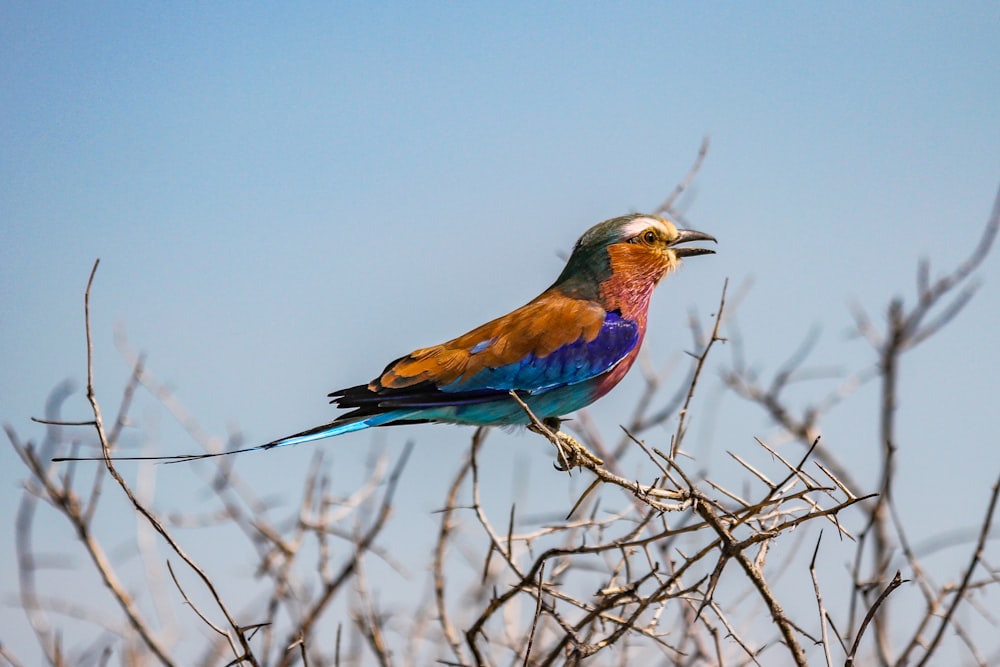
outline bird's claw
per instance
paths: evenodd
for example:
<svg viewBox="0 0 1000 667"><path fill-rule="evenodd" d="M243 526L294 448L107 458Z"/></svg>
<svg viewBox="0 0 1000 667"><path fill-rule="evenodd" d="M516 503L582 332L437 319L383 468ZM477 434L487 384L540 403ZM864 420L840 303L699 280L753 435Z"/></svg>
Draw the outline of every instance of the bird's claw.
<svg viewBox="0 0 1000 667"><path fill-rule="evenodd" d="M568 471L576 467L590 467L602 465L604 460L594 454L573 437L558 430L556 436L560 443L560 460L554 464L557 470Z"/></svg>
<svg viewBox="0 0 1000 667"><path fill-rule="evenodd" d="M591 467L603 465L603 460L588 450L585 446L572 436L559 430L560 423L557 419L553 422L547 419L543 424L549 430L548 434L540 428L529 425L529 429L547 437L552 436L551 440L556 446L559 452L558 461L553 464L558 471L569 471L577 467Z"/></svg>

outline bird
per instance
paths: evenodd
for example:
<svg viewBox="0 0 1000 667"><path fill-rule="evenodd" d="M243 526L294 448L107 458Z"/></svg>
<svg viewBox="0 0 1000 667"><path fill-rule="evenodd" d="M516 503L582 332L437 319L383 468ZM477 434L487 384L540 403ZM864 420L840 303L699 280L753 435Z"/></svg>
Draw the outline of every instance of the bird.
<svg viewBox="0 0 1000 667"><path fill-rule="evenodd" d="M537 430L543 426L557 431L562 418L600 399L621 381L636 359L646 332L648 311L654 289L664 277L678 268L683 258L714 253L710 248L683 245L695 241L717 241L711 234L681 228L664 216L634 213L602 221L586 231L576 243L561 273L547 289L523 306L441 344L420 348L392 361L370 382L333 391L328 396L334 406L345 411L330 422L253 447L220 453L226 454L296 445L375 427L432 422L478 426L509 426L526 425ZM591 461L601 461L564 433L559 435L577 455ZM205 458L218 453L147 458L182 460Z"/></svg>

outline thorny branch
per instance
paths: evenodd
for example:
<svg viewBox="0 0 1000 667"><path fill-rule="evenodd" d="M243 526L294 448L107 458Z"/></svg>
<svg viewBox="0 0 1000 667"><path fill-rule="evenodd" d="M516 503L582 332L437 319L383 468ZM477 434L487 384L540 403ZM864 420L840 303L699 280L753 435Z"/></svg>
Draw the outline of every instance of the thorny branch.
<svg viewBox="0 0 1000 667"><path fill-rule="evenodd" d="M125 587L91 526L100 517L97 511L102 477L98 473L85 500L74 490L76 465L68 465L60 477L53 476L52 465L43 463L50 455L51 446L40 456L32 444L22 444L9 426L4 426L9 439L30 472L19 528L19 556L24 604L34 622L36 635L51 664L64 665L59 637L50 632L51 623L44 616L45 604L34 593L34 572L39 568L32 555L30 536L34 499L42 498L69 520L105 585L122 610L133 631L160 664L178 664L173 649L160 638L162 633L176 636L176 632L159 633ZM164 542L198 577L228 625L228 630L211 621L211 614L198 608L182 587L171 564L166 564L182 598L200 620L223 638L233 658L229 664L260 664L258 653L251 648L250 639L262 627L269 633L272 621L239 626L219 593L215 580L184 551L161 515L142 503L115 467L109 455L127 421L127 413L138 385L147 384L156 391L156 382L148 375L142 357L134 358L133 372L112 431L107 433L94 382L93 351L90 323L90 295L98 263L94 263L85 294L85 325L87 344L87 396L95 419L77 424L50 418L43 420L52 429L73 425L94 426L108 471L140 517L148 522ZM300 549L303 533L314 534L322 544L328 534L338 534L333 523L335 516L311 524L305 510L312 497L319 465L311 474L300 513L300 543L291 545L260 513L264 508L253 496L235 494L240 483L229 466L220 462L213 486L228 509L218 520L247 524L246 534L254 541L268 543L268 535L282 543L281 558L286 564L294 561ZM374 520L363 534L341 533L355 544L355 551L338 576L330 579L297 628L302 651L283 654L301 657L307 654L303 639L326 608L334 593L347 581L388 520L394 490L409 451L408 447L389 479L383 501ZM270 617L280 604L297 606L302 597L292 582L295 575L288 566L265 569L275 580L275 591L295 591L295 595L278 594ZM235 499L233 494L259 514L250 516ZM348 502L360 508L365 497ZM330 503L324 498L322 507Z"/></svg>
<svg viewBox="0 0 1000 667"><path fill-rule="evenodd" d="M858 307L853 308L856 329L875 349L877 360L873 367L861 369L835 389L827 400L803 409L801 416L795 416L783 394L793 374L805 360L809 345L792 356L767 387L738 363L725 377L727 384L738 394L756 403L791 436L806 445L818 436L820 419L847 396L872 379L878 379L880 386L880 405L877 440L880 465L878 496L863 504L868 519L858 538L854 569L855 589L847 622L848 634L855 637L852 657L865 628L870 622L874 630L876 651L881 665L909 664L915 651L923 651L922 664L937 650L938 641L927 642L920 639L923 631L939 612L941 595L927 579L919 562L908 545L904 527L895 510L894 486L900 446L896 432L896 416L901 359L904 353L926 341L954 319L969 302L979 285L971 277L988 254L1000 229L1000 196L998 192L984 230L972 253L953 270L936 280L931 281L929 261L923 260L917 268L917 291L915 303L908 308L902 296L892 299L887 309L886 330L881 332L870 317ZM886 596L889 568L899 543L928 602L928 612L919 622L899 658L893 656L889 605ZM832 477L851 488L859 488L854 476L829 446L821 446L815 449L815 455ZM955 623L950 612L939 625L934 640L939 640L946 627ZM869 611L861 625L856 627L856 612L867 603ZM965 594L954 595L949 611L968 599ZM884 594L874 602L870 602L870 594L881 586ZM866 575L861 574L866 555L872 571ZM974 564L964 573L967 579L971 574ZM988 522L983 522L983 531L987 530Z"/></svg>
<svg viewBox="0 0 1000 667"><path fill-rule="evenodd" d="M953 635L979 665L989 663L958 611L964 604L989 622L1000 623L972 596L994 594L1000 579L986 552L1000 488L998 478L966 564L953 584L935 585L908 541L893 491L897 458L908 453L896 440L895 412L901 355L951 323L974 292L968 280L989 251L1000 224L1000 194L977 250L953 272L934 282L925 263L918 268L918 303L908 309L895 299L884 336L864 316L856 317L859 329L875 346L879 361L833 390L829 399L797 415L786 396L811 347L808 339L767 386L739 366L725 378L730 387L753 401L809 449L795 461L761 439L752 451L741 445L727 462L740 477L737 487L724 485L715 472L693 474L676 454L689 424L714 342L723 341L725 288L710 333L691 323L699 350L693 369L665 404L655 408L654 392L666 383L661 376L650 382L619 447L606 449L586 423L576 437L560 432L556 422L535 419L520 395L511 396L527 411L535 430L555 445L562 467L592 479L565 519L531 517L512 505L495 520L492 499L484 494L481 463L487 431L480 428L447 487L426 575L427 603L401 609L378 598L380 585L367 561L380 560L402 580L422 565L408 544L382 544L411 445L392 468L380 459L353 493L337 496L325 457L316 456L303 478L301 501L287 518L238 475L231 460L211 459L210 470L191 464L216 502L197 514L169 515L138 499L108 457L122 433L135 392L142 387L169 409L207 451L217 446L148 370L141 355L125 354L134 369L112 430L106 432L95 388L90 321L91 274L85 295L88 366L87 395L94 417L75 426L94 427L110 474L140 517L155 529L166 552L178 555L198 578L198 586L183 586L169 561L167 566L192 621L207 629L201 664L346 664L553 665L654 663L691 666L787 663L803 665L822 652L824 663L929 664ZM66 392L44 415L48 438L41 448L21 441L10 426L4 429L29 473L17 519L21 603L49 665L73 665L53 616L70 608L39 593L41 562L31 539L40 499L68 521L125 621L104 623L122 642L122 664L194 664L178 656L177 629L156 621L122 577L93 529L102 521L102 473L83 481L75 464L57 470L46 463L55 447L66 445L57 409ZM818 439L822 418L857 387L875 377L882 381L879 439L881 470L879 496L861 491L850 468ZM235 526L250 550L227 544L236 561L249 554L265 593L242 595L182 551L176 532L189 526ZM832 524L843 545L856 550L853 592L847 612L821 596L823 556L831 541L798 555L805 529ZM887 575L897 541L928 606L911 633L886 622L890 596L904 581ZM640 439L643 425L664 424L676 414L677 426L668 453ZM781 577L811 580L812 600L802 600L776 584ZM689 176L663 206L669 208L701 166L706 142ZM640 461L638 480L623 473L622 461L632 454ZM112 649L105 639L90 649L107 661ZM213 604L195 603L193 587L206 590ZM892 640L908 638L898 658L893 657ZM14 665L19 660L2 646L0 656ZM243 614L227 611L237 597ZM69 615L97 618L83 609Z"/></svg>

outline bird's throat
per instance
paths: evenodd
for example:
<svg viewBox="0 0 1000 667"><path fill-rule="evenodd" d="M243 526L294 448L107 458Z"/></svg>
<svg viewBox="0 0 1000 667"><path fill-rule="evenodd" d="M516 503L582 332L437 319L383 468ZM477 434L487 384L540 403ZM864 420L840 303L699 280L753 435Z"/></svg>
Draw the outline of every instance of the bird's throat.
<svg viewBox="0 0 1000 667"><path fill-rule="evenodd" d="M623 318L644 323L652 294L658 282L672 267L660 254L641 248L625 245L615 245L608 249L610 264L610 275L601 285L601 298L608 310L619 310Z"/></svg>

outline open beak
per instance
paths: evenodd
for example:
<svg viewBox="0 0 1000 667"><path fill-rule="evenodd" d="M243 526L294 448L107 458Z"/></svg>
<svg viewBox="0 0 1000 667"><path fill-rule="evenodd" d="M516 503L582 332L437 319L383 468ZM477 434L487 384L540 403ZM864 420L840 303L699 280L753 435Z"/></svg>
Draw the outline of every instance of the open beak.
<svg viewBox="0 0 1000 667"><path fill-rule="evenodd" d="M670 245L678 258L707 254L713 254L715 251L711 249L695 247L675 247L680 244L695 241L709 241L717 243L717 240L709 234L693 230L678 230L679 233L677 239Z"/></svg>

